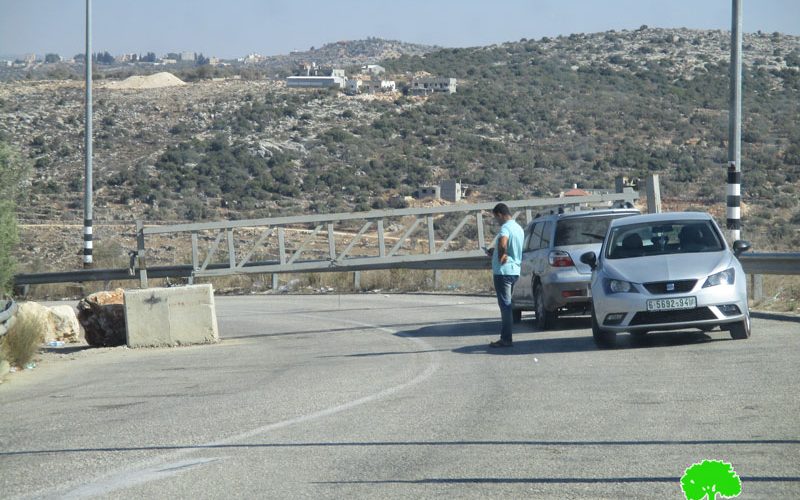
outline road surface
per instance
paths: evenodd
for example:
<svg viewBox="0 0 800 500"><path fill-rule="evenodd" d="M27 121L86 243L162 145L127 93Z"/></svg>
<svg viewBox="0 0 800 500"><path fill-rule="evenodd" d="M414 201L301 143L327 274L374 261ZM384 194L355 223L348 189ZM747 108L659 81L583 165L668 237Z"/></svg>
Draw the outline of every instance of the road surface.
<svg viewBox="0 0 800 500"><path fill-rule="evenodd" d="M730 462L742 480L743 498L800 498L800 318L759 314L754 318L752 339L733 342L726 332L653 334L640 346L621 337L619 350L596 350L586 317L562 319L551 332L537 332L528 319L516 329L513 349L488 349L499 328L499 312L493 298L438 295L371 295L217 297L221 344L167 349L61 349L59 358L13 376L0 387L0 493L3 498L434 498L683 498L679 480L686 468L707 458Z"/></svg>

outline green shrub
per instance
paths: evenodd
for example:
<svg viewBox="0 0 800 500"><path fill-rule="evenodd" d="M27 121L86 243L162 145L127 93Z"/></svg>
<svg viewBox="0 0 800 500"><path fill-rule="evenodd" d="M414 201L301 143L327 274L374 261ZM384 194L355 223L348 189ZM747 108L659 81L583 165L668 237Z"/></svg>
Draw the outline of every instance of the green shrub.
<svg viewBox="0 0 800 500"><path fill-rule="evenodd" d="M28 166L22 159L19 154L4 143L0 141L0 276L0 296L8 293L11 287L14 273L15 261L12 253L18 241L17 224L15 212L16 208L16 201L20 198L22 190L21 186L23 181L27 178Z"/></svg>

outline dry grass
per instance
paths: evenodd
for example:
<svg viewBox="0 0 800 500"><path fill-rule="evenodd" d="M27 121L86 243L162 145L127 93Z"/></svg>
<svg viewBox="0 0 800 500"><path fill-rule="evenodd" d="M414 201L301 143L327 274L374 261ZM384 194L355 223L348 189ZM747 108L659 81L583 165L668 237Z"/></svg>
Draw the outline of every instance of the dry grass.
<svg viewBox="0 0 800 500"><path fill-rule="evenodd" d="M2 339L2 344L0 344L0 357L6 360L12 365L22 367L31 361L37 352L41 342L44 328L39 321L29 315L22 317L18 317L7 333Z"/></svg>
<svg viewBox="0 0 800 500"><path fill-rule="evenodd" d="M763 280L763 299L753 302L752 307L756 309L763 310L781 312L800 313L800 275L764 275ZM752 290L749 297L753 297Z"/></svg>
<svg viewBox="0 0 800 500"><path fill-rule="evenodd" d="M493 292L490 270L440 270L437 285L434 271L424 270L392 269L389 270L363 271L360 275L360 287L355 289L354 272L280 274L277 291L284 293L302 294L307 293L334 293L382 292L401 293L428 292L477 294L491 296ZM763 275L763 299L755 301L752 289L749 292L752 307L758 310L800 313L800 275ZM34 300L80 299L94 292L119 288L138 288L138 282L133 280L103 283L34 285L30 287L27 298ZM218 294L254 294L272 292L272 274L244 274L213 278L197 278L194 283L211 283ZM149 286L156 287L186 284L187 280L149 279Z"/></svg>

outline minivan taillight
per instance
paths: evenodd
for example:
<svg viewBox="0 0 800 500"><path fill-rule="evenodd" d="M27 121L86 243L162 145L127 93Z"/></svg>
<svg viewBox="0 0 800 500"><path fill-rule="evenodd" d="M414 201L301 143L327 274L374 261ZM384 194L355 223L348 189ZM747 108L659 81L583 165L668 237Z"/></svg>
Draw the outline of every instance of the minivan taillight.
<svg viewBox="0 0 800 500"><path fill-rule="evenodd" d="M574 266L574 262L568 252L562 251L551 251L549 254L549 264L553 267L569 267Z"/></svg>

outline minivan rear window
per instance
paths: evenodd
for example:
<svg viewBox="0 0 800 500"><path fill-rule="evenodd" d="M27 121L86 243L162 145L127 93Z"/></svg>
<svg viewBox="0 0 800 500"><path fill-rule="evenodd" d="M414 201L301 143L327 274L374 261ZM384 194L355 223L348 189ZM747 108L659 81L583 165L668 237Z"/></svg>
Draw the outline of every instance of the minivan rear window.
<svg viewBox="0 0 800 500"><path fill-rule="evenodd" d="M601 243L604 238L611 220L618 218L623 215L615 215L585 217L570 219L563 219L558 221L555 240L555 246L560 246L590 244Z"/></svg>

